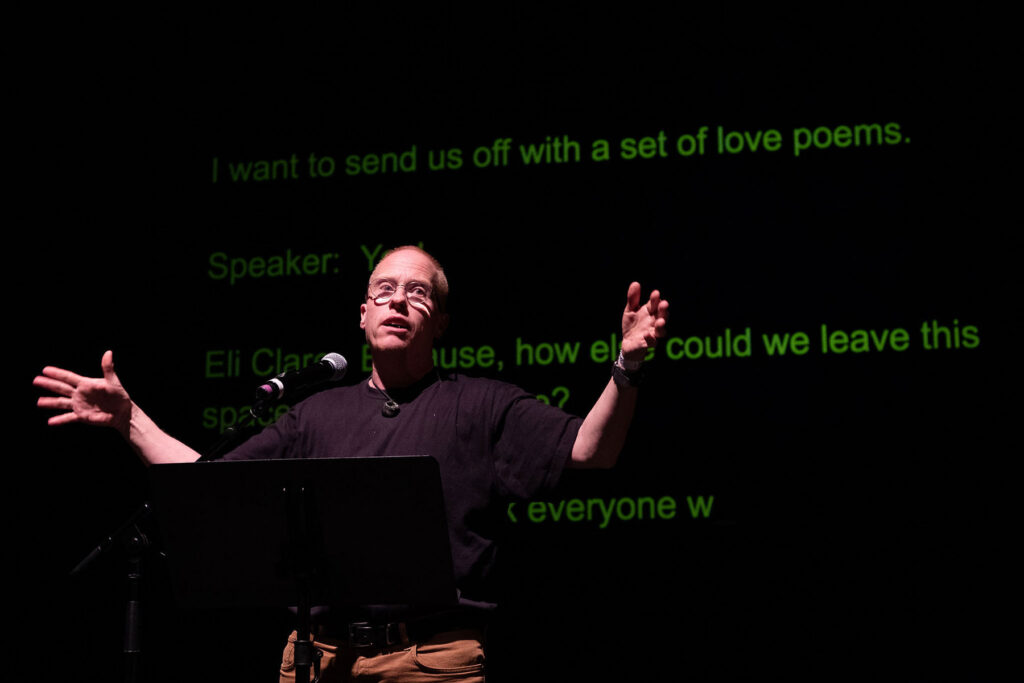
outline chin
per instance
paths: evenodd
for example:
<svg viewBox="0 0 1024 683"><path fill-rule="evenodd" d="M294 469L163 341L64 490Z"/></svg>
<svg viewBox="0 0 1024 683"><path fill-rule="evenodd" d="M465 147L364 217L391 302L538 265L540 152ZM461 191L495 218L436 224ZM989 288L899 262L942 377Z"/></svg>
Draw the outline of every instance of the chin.
<svg viewBox="0 0 1024 683"><path fill-rule="evenodd" d="M403 350L409 348L409 344L406 340L392 339L385 340L379 341L375 344L371 342L371 350L382 351Z"/></svg>

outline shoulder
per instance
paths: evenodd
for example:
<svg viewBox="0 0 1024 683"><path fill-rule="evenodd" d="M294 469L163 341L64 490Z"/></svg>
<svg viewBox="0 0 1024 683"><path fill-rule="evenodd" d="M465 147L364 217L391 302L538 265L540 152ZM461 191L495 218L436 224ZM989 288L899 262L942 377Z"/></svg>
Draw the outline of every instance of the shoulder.
<svg viewBox="0 0 1024 683"><path fill-rule="evenodd" d="M458 394L464 397L474 397L498 399L506 398L510 400L521 398L535 398L535 396L515 384L493 378L464 375L455 373L450 373L442 376L441 388L445 391Z"/></svg>
<svg viewBox="0 0 1024 683"><path fill-rule="evenodd" d="M560 419L573 416L556 406L549 405L547 401L538 400L537 395L515 384L498 379L451 374L445 375L442 383L445 399L457 403L461 412L472 411L476 413L484 411L503 421L507 415L515 415L530 419Z"/></svg>
<svg viewBox="0 0 1024 683"><path fill-rule="evenodd" d="M321 390L306 397L299 401L291 408L291 412L298 414L334 409L338 406L358 402L366 395L366 389L363 382L354 385L338 386Z"/></svg>

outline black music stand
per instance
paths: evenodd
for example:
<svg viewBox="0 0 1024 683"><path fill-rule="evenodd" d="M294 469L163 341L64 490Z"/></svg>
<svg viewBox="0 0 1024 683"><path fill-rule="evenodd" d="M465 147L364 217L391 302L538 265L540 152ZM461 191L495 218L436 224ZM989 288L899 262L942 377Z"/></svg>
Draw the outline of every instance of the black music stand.
<svg viewBox="0 0 1024 683"><path fill-rule="evenodd" d="M149 468L155 509L167 557L173 594L182 607L297 607L296 680L306 680L314 658L310 629L311 606L406 605L443 608L457 603L445 511L437 461L425 456L392 457L242 461L157 465Z"/></svg>

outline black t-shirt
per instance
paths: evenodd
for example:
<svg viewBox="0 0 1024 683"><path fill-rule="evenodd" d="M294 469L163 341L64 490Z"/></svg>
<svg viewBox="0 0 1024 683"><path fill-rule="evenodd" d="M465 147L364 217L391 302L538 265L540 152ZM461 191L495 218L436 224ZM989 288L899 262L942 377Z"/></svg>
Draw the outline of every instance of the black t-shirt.
<svg viewBox="0 0 1024 683"><path fill-rule="evenodd" d="M538 400L514 385L489 379L431 373L415 386L387 392L401 406L398 414L390 418L383 414L384 397L365 380L357 385L324 390L297 404L273 424L225 456L224 460L429 455L438 460L447 513L456 584L463 605L488 608L495 604L492 582L497 540L504 522L508 501L531 497L555 485L569 459L582 420Z"/></svg>

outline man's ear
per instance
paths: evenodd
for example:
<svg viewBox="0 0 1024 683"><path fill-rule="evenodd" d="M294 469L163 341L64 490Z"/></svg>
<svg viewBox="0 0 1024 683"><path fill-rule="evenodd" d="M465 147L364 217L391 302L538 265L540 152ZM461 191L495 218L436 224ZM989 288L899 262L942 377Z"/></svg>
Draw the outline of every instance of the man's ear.
<svg viewBox="0 0 1024 683"><path fill-rule="evenodd" d="M360 306L360 328L365 330L365 324L366 312L367 308L365 303Z"/></svg>

